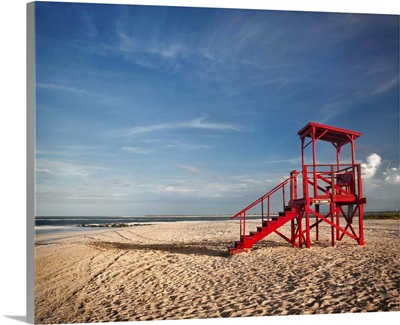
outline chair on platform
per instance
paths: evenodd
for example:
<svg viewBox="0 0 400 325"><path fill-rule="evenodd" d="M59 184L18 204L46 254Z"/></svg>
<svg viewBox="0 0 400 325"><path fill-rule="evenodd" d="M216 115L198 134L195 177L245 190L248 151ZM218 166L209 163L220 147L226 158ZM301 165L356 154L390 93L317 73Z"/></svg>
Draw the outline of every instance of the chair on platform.
<svg viewBox="0 0 400 325"><path fill-rule="evenodd" d="M353 194L355 194L354 180L353 173L349 173L343 173L336 176L336 185L340 187L345 191L348 193Z"/></svg>

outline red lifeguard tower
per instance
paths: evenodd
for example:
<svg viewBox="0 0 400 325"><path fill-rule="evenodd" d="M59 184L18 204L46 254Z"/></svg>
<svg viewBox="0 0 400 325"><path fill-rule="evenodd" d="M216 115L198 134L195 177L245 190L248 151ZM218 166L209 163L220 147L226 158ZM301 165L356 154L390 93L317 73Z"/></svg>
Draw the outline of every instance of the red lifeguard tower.
<svg viewBox="0 0 400 325"><path fill-rule="evenodd" d="M363 220L363 210L366 200L362 193L362 187L361 166L355 162L355 141L362 133L321 124L310 122L298 132L301 142L302 171L293 170L287 179L245 208L230 218L233 219L240 218L240 240L235 242L234 246L228 247L230 255L248 251L255 244L270 234L275 233L295 247L311 247L311 230L315 228L315 241L319 241L319 225L323 222L328 223L331 229L330 241L333 247L336 241L342 240L345 235L353 239L360 245L364 245ZM325 164L317 162L317 145L319 141L332 144L335 150L336 162L332 164ZM255 231L246 234L246 224L250 216L254 219L254 215L261 216L261 226ZM281 200L283 212L278 215L271 215L271 201L277 197ZM344 146L350 149L351 163L343 164L339 159ZM285 235L277 229L290 222L290 234ZM311 163L306 163L306 148L311 151ZM298 195L298 189L301 185L303 194ZM289 192L289 197L286 201L286 192ZM358 216L358 226L354 221Z"/></svg>

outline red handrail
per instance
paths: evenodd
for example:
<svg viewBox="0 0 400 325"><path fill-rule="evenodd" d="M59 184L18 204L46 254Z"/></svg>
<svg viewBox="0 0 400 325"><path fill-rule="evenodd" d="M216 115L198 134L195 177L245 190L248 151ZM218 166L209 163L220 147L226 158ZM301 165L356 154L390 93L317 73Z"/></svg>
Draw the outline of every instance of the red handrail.
<svg viewBox="0 0 400 325"><path fill-rule="evenodd" d="M261 203L262 204L261 208L262 214L262 224L264 221L264 200L267 200L268 205L267 208L267 221L270 222L270 200L271 196L281 189L282 189L283 210L286 204L285 199L285 190L284 188L287 183L291 182L290 191L290 199L291 201L297 198L297 176L301 173L294 170L291 174L291 176L282 182L274 188L249 205L245 208L240 211L230 218L231 220L240 217L240 236L244 236L246 232L246 212Z"/></svg>
<svg viewBox="0 0 400 325"><path fill-rule="evenodd" d="M242 214L246 212L258 204L262 202L269 197L270 197L280 189L284 187L287 183L295 179L300 173L301 172L293 171L291 176L278 185L274 188L252 203L245 208L240 211L230 218L231 220L236 218Z"/></svg>

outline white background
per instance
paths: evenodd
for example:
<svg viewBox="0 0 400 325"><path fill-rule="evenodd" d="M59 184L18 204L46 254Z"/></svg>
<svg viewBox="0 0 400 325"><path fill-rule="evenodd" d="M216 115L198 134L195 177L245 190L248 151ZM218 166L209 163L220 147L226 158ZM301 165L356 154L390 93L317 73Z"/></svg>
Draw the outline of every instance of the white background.
<svg viewBox="0 0 400 325"><path fill-rule="evenodd" d="M0 324L21 324L26 322L26 172L26 5L26 1L13 0L8 2L3 1L0 19L1 92L0 125L1 138L0 181L0 214L1 218L0 243L0 293L1 297L0 308ZM302 1L237 0L233 1L224 0L206 0L174 1L170 0L114 1L93 1L87 0L83 2L191 6L224 7L315 11L371 13L400 15L400 3L395 0L363 1L345 1L341 0L331 1L314 0ZM219 320L167 321L161 324L211 324L238 324L244 321L259 324L289 324L295 322L299 324L320 324L355 323L362 324L370 321L374 323L387 324L398 323L400 319L400 312L372 313L338 315L298 316L282 316L263 318L243 318ZM161 323L152 321L151 325Z"/></svg>

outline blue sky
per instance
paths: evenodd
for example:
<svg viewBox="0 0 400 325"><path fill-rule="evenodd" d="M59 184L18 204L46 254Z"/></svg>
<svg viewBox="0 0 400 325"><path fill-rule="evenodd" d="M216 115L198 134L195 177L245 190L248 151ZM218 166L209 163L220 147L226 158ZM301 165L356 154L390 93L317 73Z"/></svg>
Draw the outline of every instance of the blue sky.
<svg viewBox="0 0 400 325"><path fill-rule="evenodd" d="M307 123L313 121L362 132L357 142L356 158L364 167L364 191L368 199L366 210L394 210L399 204L399 16L254 10L247 10L37 2L36 11L36 215L113 215L234 213L288 177L291 170L300 168L300 142L296 133ZM324 152L332 148L323 146L319 158L324 163L332 162Z"/></svg>

